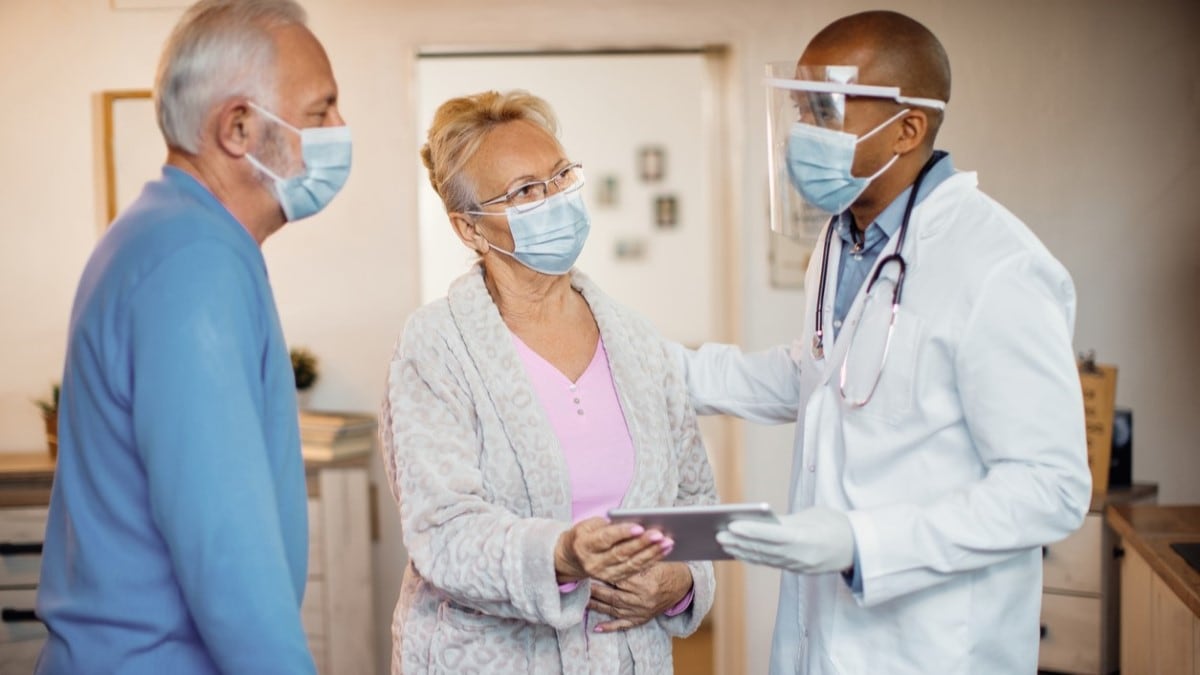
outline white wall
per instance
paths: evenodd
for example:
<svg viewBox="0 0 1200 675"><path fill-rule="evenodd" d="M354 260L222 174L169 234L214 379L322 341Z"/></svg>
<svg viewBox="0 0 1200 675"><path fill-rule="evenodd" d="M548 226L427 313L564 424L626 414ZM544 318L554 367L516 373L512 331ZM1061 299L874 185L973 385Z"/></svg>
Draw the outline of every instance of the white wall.
<svg viewBox="0 0 1200 675"><path fill-rule="evenodd" d="M1200 368L1192 353L1200 327L1196 290L1200 285L1200 162L1200 45L1192 35L1200 20L1200 5L1190 0L1017 0L991 3L957 0L909 0L890 4L921 19L943 38L955 68L954 94L941 145L952 150L959 168L979 170L983 187L1029 223L1074 274L1081 296L1075 345L1119 366L1118 404L1135 409L1135 478L1160 482L1162 502L1200 502L1200 415L1196 415ZM330 52L357 141L354 173L343 195L318 219L288 227L265 246L288 340L311 347L321 356L325 374L314 395L313 405L373 410L380 396L386 356L406 314L417 305L416 173L412 91L415 50L420 46L569 47L725 44L731 48L734 76L729 112L736 125L729 161L738 168L736 217L741 227L742 342L755 348L790 339L799 329L800 294L767 289L763 96L757 84L761 62L794 58L814 31L838 15L876 5L868 2L748 0L616 0L607 3L343 0L310 0L312 25ZM179 10L113 11L106 0L0 0L0 80L9 96L0 116L0 202L5 208L0 239L0 451L41 446L37 413L29 403L60 371L70 297L99 227L91 96L98 90L149 86L159 47ZM788 430L746 428L745 493L783 502ZM775 594L772 575L752 569L747 576L747 673L764 672ZM395 519L385 488L381 512L386 537L377 549L380 661L386 659L386 623L397 585Z"/></svg>
<svg viewBox="0 0 1200 675"><path fill-rule="evenodd" d="M709 170L717 134L707 127L706 102L713 98L704 54L532 55L421 58L418 63L418 113L415 127L423 141L437 107L450 98L487 90L527 89L552 103L560 123L560 138L569 160L583 162L587 185L581 190L591 218L591 232L578 264L607 294L657 323L658 330L667 338L694 345L720 338L714 288L721 280L709 265L696 263L713 257L717 236ZM444 206L428 181L423 179L418 193L422 302L444 297L449 284L477 257L452 232ZM659 180L641 180L638 149L651 144L663 149L665 167ZM678 224L667 229L655 225L654 198L667 194L677 199ZM645 251L639 258L619 257L616 250L619 243L639 243ZM606 177L616 180L616 202L608 206L599 201Z"/></svg>

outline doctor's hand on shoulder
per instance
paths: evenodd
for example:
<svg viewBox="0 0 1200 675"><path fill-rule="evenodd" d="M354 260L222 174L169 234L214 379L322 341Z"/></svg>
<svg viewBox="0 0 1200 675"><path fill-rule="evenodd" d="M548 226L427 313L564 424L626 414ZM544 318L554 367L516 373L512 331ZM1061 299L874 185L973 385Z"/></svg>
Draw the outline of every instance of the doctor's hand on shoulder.
<svg viewBox="0 0 1200 675"><path fill-rule="evenodd" d="M839 572L853 565L855 547L853 534L849 519L844 513L819 507L811 507L792 514L781 516L779 524L747 520L735 520L728 525L728 529L717 534L717 540L726 552L742 561L765 565L803 574Z"/></svg>

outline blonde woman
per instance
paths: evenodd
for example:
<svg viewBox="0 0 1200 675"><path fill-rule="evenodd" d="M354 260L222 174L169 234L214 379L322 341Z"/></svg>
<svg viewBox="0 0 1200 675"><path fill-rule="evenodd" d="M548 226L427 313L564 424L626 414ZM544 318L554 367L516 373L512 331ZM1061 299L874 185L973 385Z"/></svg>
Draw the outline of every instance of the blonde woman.
<svg viewBox="0 0 1200 675"><path fill-rule="evenodd" d="M582 169L558 144L556 118L547 102L525 92L488 92L447 101L438 110L421 155L456 235L480 260L450 287L447 297L421 308L409 319L390 365L382 428L386 464L399 507L409 559L394 617L393 673L671 673L671 638L692 633L711 606L714 587L711 563L663 562L674 543L660 533L628 524L610 524L601 516L615 506L657 506L711 503L716 499L711 471L681 377L651 325L606 296L573 266L589 231Z"/></svg>

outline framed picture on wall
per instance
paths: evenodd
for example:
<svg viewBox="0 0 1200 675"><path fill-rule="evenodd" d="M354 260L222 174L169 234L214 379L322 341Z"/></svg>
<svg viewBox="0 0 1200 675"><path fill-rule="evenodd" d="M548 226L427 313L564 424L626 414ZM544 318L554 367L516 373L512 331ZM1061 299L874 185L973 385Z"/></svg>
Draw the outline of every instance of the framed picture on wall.
<svg viewBox="0 0 1200 675"><path fill-rule="evenodd" d="M599 206L608 207L614 207L618 205L619 201L619 179L617 175L613 174L607 174L601 177L596 193L596 201Z"/></svg>
<svg viewBox="0 0 1200 675"><path fill-rule="evenodd" d="M145 183L158 177L166 155L165 145L157 125L151 90L108 90L100 93L104 197L104 225L111 223L118 213L139 195Z"/></svg>
<svg viewBox="0 0 1200 675"><path fill-rule="evenodd" d="M675 195L661 195L655 198L655 223L658 228L663 229L672 229L678 225L678 204Z"/></svg>
<svg viewBox="0 0 1200 675"><path fill-rule="evenodd" d="M638 152L638 171L642 182L659 182L665 177L665 149L661 146L651 145L640 148Z"/></svg>

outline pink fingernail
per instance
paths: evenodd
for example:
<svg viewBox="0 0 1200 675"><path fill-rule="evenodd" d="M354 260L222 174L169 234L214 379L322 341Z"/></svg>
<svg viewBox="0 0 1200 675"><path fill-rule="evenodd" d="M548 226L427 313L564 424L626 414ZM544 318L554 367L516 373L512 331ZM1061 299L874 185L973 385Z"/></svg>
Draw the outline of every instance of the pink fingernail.
<svg viewBox="0 0 1200 675"><path fill-rule="evenodd" d="M661 542L661 546L666 550L673 548L675 542L672 539L668 538Z"/></svg>
<svg viewBox="0 0 1200 675"><path fill-rule="evenodd" d="M594 628L594 632L599 633L600 633L604 632L602 626L597 626Z"/></svg>
<svg viewBox="0 0 1200 675"><path fill-rule="evenodd" d="M652 542L657 542L663 540L664 536L661 532L653 531L647 538Z"/></svg>
<svg viewBox="0 0 1200 675"><path fill-rule="evenodd" d="M631 534L635 536L641 535L646 529L640 525L633 525L630 530Z"/></svg>

